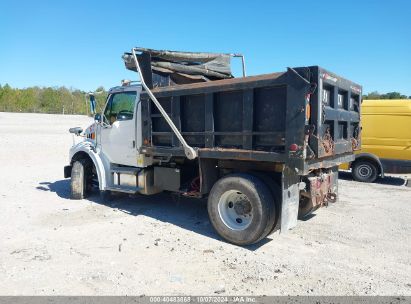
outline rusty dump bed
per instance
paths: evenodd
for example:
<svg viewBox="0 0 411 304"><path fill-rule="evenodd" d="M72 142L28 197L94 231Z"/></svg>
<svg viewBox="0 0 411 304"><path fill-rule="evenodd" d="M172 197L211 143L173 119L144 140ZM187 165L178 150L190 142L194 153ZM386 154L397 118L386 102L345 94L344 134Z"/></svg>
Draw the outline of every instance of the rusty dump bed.
<svg viewBox="0 0 411 304"><path fill-rule="evenodd" d="M288 162L300 170L301 174L314 168L335 166L342 162L352 160L352 151L360 147L360 137L359 116L361 96L361 87L354 83L316 66L289 69L285 72L248 77L153 88L152 91L181 132L189 145L198 149L200 158L238 159L251 161ZM179 142L156 107L149 99L147 94L143 92L141 97L142 103L143 135L144 149L149 155L185 156L183 150Z"/></svg>

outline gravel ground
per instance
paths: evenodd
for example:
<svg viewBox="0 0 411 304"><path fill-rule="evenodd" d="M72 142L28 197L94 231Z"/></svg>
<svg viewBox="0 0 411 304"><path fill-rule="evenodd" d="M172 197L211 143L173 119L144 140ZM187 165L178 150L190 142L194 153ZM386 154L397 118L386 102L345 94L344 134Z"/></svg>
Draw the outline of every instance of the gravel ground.
<svg viewBox="0 0 411 304"><path fill-rule="evenodd" d="M69 180L63 178L63 166L67 164L68 151L72 140L67 130L74 126L87 126L91 121L88 117L34 114L0 113L0 207L0 295L9 295L257 295L411 295L411 188L404 186L404 178L392 176L373 184L362 184L351 181L348 174L341 174L339 203L319 210L308 220L299 222L297 227L288 233L276 234L257 245L245 248L233 246L222 241L213 230L208 220L205 201L182 199L178 201L167 195L127 197L118 197L108 205L102 204L97 194L87 200L75 201L69 200Z"/></svg>

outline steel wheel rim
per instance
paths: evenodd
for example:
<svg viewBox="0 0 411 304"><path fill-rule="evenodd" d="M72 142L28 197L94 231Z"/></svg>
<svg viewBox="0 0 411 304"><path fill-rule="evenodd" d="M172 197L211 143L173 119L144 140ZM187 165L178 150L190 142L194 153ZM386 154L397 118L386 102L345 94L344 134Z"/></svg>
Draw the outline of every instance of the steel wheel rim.
<svg viewBox="0 0 411 304"><path fill-rule="evenodd" d="M248 197L239 191L235 190L227 190L220 198L218 204L218 211L220 218L225 225L229 228L233 230L240 231L247 229L251 223L253 218L252 211L252 206L250 201Z"/></svg>
<svg viewBox="0 0 411 304"><path fill-rule="evenodd" d="M358 167L358 173L361 177L365 178L369 178L372 174L372 168L370 166L363 164Z"/></svg>

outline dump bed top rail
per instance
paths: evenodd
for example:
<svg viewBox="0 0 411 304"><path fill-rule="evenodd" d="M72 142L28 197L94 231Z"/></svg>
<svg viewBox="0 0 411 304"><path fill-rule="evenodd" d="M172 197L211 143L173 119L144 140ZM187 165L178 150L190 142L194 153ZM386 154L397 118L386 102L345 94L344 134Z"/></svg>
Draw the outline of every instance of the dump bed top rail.
<svg viewBox="0 0 411 304"><path fill-rule="evenodd" d="M281 83L277 81L281 76L285 77L286 72L280 72L276 73L264 74L261 75L238 78L219 80L211 82L207 82L187 84L175 86L165 87L158 87L153 89L152 92L156 94L157 97L166 96L171 94L176 95L192 94L201 93L206 93L218 91L227 91L235 89L244 88L253 88L259 86L259 87L263 86L278 85ZM285 80L283 81L285 86Z"/></svg>

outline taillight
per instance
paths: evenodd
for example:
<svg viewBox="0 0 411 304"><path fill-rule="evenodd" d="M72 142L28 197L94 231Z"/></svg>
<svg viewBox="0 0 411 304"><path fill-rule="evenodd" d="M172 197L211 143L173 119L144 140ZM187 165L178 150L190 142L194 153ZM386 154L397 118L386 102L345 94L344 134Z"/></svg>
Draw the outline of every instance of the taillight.
<svg viewBox="0 0 411 304"><path fill-rule="evenodd" d="M311 115L310 97L311 94L308 94L307 93L306 98L305 115L306 123L308 123L310 119Z"/></svg>
<svg viewBox="0 0 411 304"><path fill-rule="evenodd" d="M294 143L295 144L291 144L289 147L289 149L291 152L295 152L299 150L299 146L298 145Z"/></svg>
<svg viewBox="0 0 411 304"><path fill-rule="evenodd" d="M306 106L305 114L306 116L306 121L308 122L310 120L311 114L311 108L310 103L307 103Z"/></svg>

